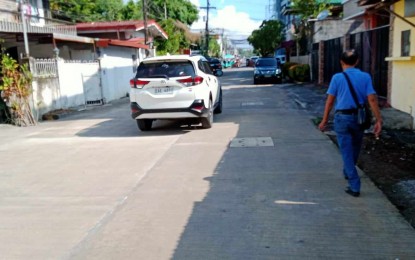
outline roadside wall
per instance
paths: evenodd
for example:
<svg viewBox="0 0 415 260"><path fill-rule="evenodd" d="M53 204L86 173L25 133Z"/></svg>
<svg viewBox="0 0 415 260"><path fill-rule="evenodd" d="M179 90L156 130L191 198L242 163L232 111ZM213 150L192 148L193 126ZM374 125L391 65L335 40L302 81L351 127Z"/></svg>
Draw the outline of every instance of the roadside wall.
<svg viewBox="0 0 415 260"><path fill-rule="evenodd" d="M290 58L290 62L293 62L301 64L311 64L310 55L306 55L302 56L291 56Z"/></svg>
<svg viewBox="0 0 415 260"><path fill-rule="evenodd" d="M130 79L134 77L135 66L137 65L139 61L133 61L133 55L138 58L140 57L137 49L131 48L119 47L113 46L109 46L101 50L101 75L102 79L103 95L106 101L110 101L124 97L129 93L130 87L129 83Z"/></svg>
<svg viewBox="0 0 415 260"><path fill-rule="evenodd" d="M60 87L60 103L63 108L75 107L85 105L86 101L86 97L84 94L84 79L91 76L95 75L99 76L99 66L97 61L84 62L80 61L72 61L58 60L58 71Z"/></svg>
<svg viewBox="0 0 415 260"><path fill-rule="evenodd" d="M401 19L395 18L394 21L392 56L385 59L392 62L391 101L392 107L410 114L413 120L413 126L415 129L415 84L414 86L415 78L414 70L415 66L415 28ZM401 44L402 32L410 30L410 45L409 56L402 56L401 49ZM403 16L404 16L405 1L399 1L394 6L395 12ZM413 23L415 23L415 17L404 17Z"/></svg>

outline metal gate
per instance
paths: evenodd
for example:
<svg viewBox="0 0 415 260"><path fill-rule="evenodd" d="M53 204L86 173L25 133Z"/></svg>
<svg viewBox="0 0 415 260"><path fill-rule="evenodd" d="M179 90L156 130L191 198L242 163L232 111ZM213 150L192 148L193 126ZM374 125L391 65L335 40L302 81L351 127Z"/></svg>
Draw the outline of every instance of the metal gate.
<svg viewBox="0 0 415 260"><path fill-rule="evenodd" d="M82 74L82 81L84 90L85 104L86 105L101 105L103 100L101 91L100 82L100 75L95 73L96 74L90 75L86 75Z"/></svg>
<svg viewBox="0 0 415 260"><path fill-rule="evenodd" d="M329 84L331 79L334 74L342 71L341 67L340 62L341 53L343 52L342 38L337 38L329 40L328 40L324 42L324 83L328 85Z"/></svg>
<svg viewBox="0 0 415 260"><path fill-rule="evenodd" d="M389 52L389 26L383 27L368 31L358 33L350 35L350 47L355 49L358 53L360 57L360 61L357 67L371 75L373 79L373 84L378 96L386 98L388 93L387 85L388 77L388 64L385 60Z"/></svg>
<svg viewBox="0 0 415 260"><path fill-rule="evenodd" d="M311 60L311 73L312 81L314 82L318 82L319 72L319 43L315 43L312 45Z"/></svg>

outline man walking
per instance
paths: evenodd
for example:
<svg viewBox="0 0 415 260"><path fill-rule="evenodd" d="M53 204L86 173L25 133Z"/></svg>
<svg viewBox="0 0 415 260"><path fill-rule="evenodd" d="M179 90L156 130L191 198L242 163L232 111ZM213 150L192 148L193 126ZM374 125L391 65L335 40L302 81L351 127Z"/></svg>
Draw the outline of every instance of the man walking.
<svg viewBox="0 0 415 260"><path fill-rule="evenodd" d="M343 163L343 173L349 184L345 192L350 195L356 197L360 196L360 179L355 166L357 162L362 143L364 133L357 121L357 106L350 91L346 76L342 73L337 73L332 78L327 93L328 94L325 107L323 119L319 125L319 129L323 132L326 127L330 112L335 104L334 127L337 137L338 144L342 155ZM341 57L341 65L344 73L349 76L352 86L355 90L359 103L362 104L368 102L376 120L373 131L377 138L380 134L382 126L382 120L377 100L377 96L372 84L372 80L369 74L363 72L355 67L359 61L357 53L353 50L344 51Z"/></svg>

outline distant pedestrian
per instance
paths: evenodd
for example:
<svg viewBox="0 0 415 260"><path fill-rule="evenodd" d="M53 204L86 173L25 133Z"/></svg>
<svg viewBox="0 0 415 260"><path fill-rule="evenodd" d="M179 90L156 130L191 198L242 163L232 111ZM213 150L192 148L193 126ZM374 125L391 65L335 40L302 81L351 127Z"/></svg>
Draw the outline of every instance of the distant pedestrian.
<svg viewBox="0 0 415 260"><path fill-rule="evenodd" d="M364 132L358 124L357 119L357 107L349 88L347 80L343 73L337 73L332 78L327 93L328 94L325 107L323 119L319 125L319 129L323 132L326 127L331 110L335 105L334 127L337 137L338 144L342 155L343 163L343 173L349 184L345 192L350 195L356 197L360 196L360 179L355 166L357 162L362 143ZM354 50L348 50L343 53L341 57L341 65L344 73L348 75L353 86L360 104L368 102L376 120L373 131L377 139L382 129L382 120L377 100L377 96L372 84L372 80L369 74L368 74L354 67L360 62L357 54Z"/></svg>

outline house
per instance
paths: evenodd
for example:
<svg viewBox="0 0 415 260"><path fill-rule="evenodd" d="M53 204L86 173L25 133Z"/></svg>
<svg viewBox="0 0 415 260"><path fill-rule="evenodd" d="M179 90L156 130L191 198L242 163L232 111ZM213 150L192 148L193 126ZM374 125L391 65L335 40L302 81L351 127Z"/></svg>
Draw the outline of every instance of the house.
<svg viewBox="0 0 415 260"><path fill-rule="evenodd" d="M36 56L53 57L54 53L50 45L53 42L53 34L76 36L76 25L63 21L52 19L50 10L48 10L49 4L49 0L34 0L26 1L25 4L20 4L19 1L4 0L0 0L0 38L4 41L2 45L11 56L18 60L26 56ZM49 45L48 48L44 45Z"/></svg>
<svg viewBox="0 0 415 260"><path fill-rule="evenodd" d="M0 0L0 38L5 41L0 45L7 53L20 62L29 61L33 77L33 96L31 105L35 115L39 119L41 115L49 111L74 107L100 104L127 96L129 91L129 81L140 61L146 57L154 55L154 50L144 42L145 31L150 35L148 43L157 36L167 40L167 35L155 21L149 21L146 26L143 21L94 23L77 25L63 21L53 19L49 8L49 0L34 0L26 1L20 5L18 1L6 0Z"/></svg>
<svg viewBox="0 0 415 260"><path fill-rule="evenodd" d="M94 39L95 45L95 53L99 59L100 65L103 102L125 97L128 93L130 87L128 83L130 79L134 76L135 70L141 60L149 56L155 56L155 50L152 46L152 42L154 38L168 39L167 34L155 20L149 20L146 25L143 21L124 21L104 22L76 23L78 37L84 37ZM82 56L74 56L70 48L66 46L63 53L61 52L60 57L67 59L81 59ZM145 40L146 30L148 35L147 44L145 44ZM86 102L94 103L93 99ZM82 55L87 56L88 52ZM81 53L75 52L76 55Z"/></svg>
<svg viewBox="0 0 415 260"><path fill-rule="evenodd" d="M375 14L379 12L387 12L391 14L391 28L390 43L391 47L389 52L389 56L384 59L390 63L390 75L389 79L390 91L388 99L392 107L409 114L412 118L412 127L415 128L415 86L413 83L415 80L415 76L413 72L415 68L415 2L410 0L392 1L382 0L384 1L362 0L358 3L369 11Z"/></svg>

